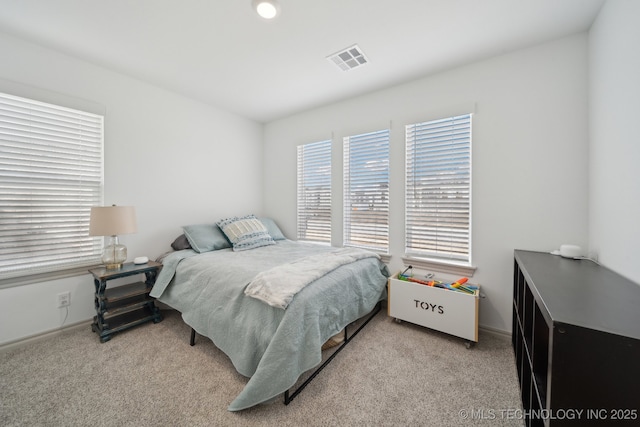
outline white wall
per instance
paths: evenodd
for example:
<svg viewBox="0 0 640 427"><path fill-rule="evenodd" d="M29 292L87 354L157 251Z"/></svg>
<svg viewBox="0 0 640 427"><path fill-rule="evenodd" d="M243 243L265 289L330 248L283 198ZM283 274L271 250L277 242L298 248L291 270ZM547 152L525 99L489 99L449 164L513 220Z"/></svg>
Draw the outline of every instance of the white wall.
<svg viewBox="0 0 640 427"><path fill-rule="evenodd" d="M481 326L510 331L512 249L551 250L566 242L587 246L587 204L589 214L590 248L598 253L602 262L637 281L640 274L629 256L639 232L632 220L638 217L638 197L623 197L637 194L639 176L632 161L638 159L637 131L628 126L638 95L638 54L627 43L640 37L630 21L637 14L638 3L609 0L588 37L584 34L529 48L269 123L262 138L262 127L256 123L82 61L0 34L0 52L4 58L0 78L50 93L98 104L105 108L105 203L130 204L137 206L139 233L122 237L131 258L142 254L152 258L168 249L169 242L180 233L180 225L211 221L223 216L247 212L263 213L275 218L287 236L295 238L295 146L334 137L334 184L333 244L342 244L342 215L341 140L344 135L391 127L391 269L400 270L404 246L403 214L404 160L403 126L408 123L474 111L473 150L473 261L478 269L472 281L482 284L487 298L481 301ZM93 317L93 288L89 275L0 290L0 344L61 327L66 312L55 307L58 292L72 291L72 304L65 325ZM591 172L587 172L587 115L591 117ZM603 173L604 169L617 169L618 175ZM588 201L586 179L592 190ZM606 209L622 203L624 209ZM591 98L587 112L587 92Z"/></svg>
<svg viewBox="0 0 640 427"><path fill-rule="evenodd" d="M482 326L504 331L511 331L513 249L551 251L564 242L587 246L587 34L580 34L542 45L507 54L387 89L268 123L265 128L264 165L265 214L276 219L287 236L295 238L296 210L296 145L333 138L333 245L342 243L342 168L342 137L353 133L377 130L391 126L390 173L390 234L391 270L396 271L402 268L401 257L404 253L404 124L473 112L473 127L473 263L478 269L471 281L482 284L486 298L481 301L480 322Z"/></svg>
<svg viewBox="0 0 640 427"><path fill-rule="evenodd" d="M609 0L600 12L589 33L589 124L590 146L589 169L589 238L591 251L598 253L600 263L640 284L640 250L638 244L640 238L640 129L638 125L640 92L640 2L627 0Z"/></svg>
<svg viewBox="0 0 640 427"><path fill-rule="evenodd" d="M128 246L129 260L144 254L152 259L170 249L170 242L181 233L181 225L214 221L228 215L251 213L259 214L262 206L262 125L176 94L71 57L0 34L0 53L2 60L0 75L5 87L13 87L31 93L41 93L48 98L73 99L102 107L105 112L105 204L134 205L137 213L138 233L121 237L121 242ZM65 325L92 318L94 311L92 278L88 275L4 289L0 289L0 344L59 328L64 317L64 309L57 309L57 293L71 291L71 305Z"/></svg>

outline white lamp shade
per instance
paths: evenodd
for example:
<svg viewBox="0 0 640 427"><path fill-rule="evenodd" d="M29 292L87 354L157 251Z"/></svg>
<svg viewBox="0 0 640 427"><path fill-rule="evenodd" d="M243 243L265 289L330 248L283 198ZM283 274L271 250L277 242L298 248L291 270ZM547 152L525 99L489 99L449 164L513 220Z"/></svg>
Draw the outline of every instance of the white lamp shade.
<svg viewBox="0 0 640 427"><path fill-rule="evenodd" d="M90 222L89 236L111 236L134 233L137 231L137 226L134 206L109 206L107 207L91 207Z"/></svg>

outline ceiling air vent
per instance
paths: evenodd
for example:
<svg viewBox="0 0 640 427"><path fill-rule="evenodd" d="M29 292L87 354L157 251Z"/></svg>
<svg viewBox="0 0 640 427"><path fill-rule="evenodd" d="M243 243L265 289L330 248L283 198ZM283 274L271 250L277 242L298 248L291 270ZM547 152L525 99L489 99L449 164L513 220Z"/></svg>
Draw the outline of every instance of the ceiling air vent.
<svg viewBox="0 0 640 427"><path fill-rule="evenodd" d="M328 60L333 63L343 71L347 71L368 63L368 59L367 59L362 51L356 44L350 47L333 54L327 57Z"/></svg>

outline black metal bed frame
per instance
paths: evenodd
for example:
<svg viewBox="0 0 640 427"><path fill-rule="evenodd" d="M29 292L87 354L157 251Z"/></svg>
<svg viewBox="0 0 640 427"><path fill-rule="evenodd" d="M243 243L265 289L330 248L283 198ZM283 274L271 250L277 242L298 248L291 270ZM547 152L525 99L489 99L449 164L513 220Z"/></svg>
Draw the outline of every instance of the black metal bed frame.
<svg viewBox="0 0 640 427"><path fill-rule="evenodd" d="M363 323L349 336L348 333L348 324L344 329L344 340L322 364L299 386L291 393L289 389L284 392L284 404L287 405L322 371L346 345L350 343L351 341L381 310L382 302L379 301ZM190 345L195 346L195 337L196 331L191 327Z"/></svg>

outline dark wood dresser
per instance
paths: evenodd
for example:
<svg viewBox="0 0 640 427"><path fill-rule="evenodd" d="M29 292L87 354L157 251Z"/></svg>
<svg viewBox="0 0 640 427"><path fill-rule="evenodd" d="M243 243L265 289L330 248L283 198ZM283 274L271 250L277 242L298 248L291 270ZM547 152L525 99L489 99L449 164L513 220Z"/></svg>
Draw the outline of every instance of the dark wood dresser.
<svg viewBox="0 0 640 427"><path fill-rule="evenodd" d="M592 261L583 259L568 259L547 253L516 250L514 265L513 311L512 340L521 391L526 426L640 425L640 286L616 273Z"/></svg>

